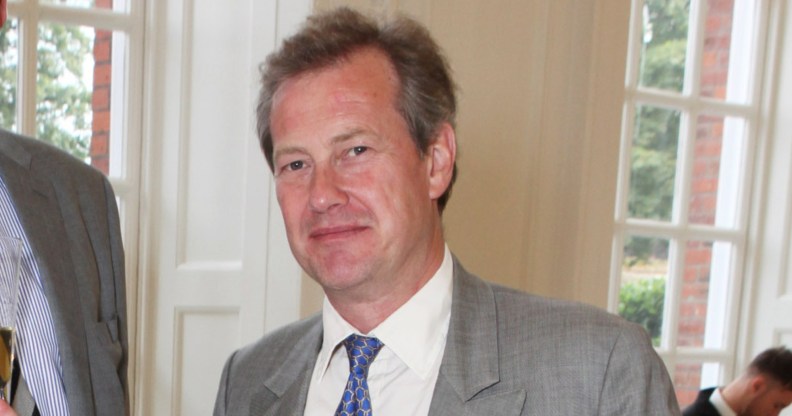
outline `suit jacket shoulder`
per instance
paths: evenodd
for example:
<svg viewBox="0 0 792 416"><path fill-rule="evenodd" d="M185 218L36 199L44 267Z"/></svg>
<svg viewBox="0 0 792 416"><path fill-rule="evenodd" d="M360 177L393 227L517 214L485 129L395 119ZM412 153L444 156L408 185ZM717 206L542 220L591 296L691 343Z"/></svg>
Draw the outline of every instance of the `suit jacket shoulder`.
<svg viewBox="0 0 792 416"><path fill-rule="evenodd" d="M430 413L436 415L469 414L514 415L532 414L555 415L581 414L618 415L630 414L653 415L679 414L672 386L665 367L653 349L648 336L642 328L597 308L577 303L540 297L488 283L469 273L456 261L452 315L444 357Z"/></svg>
<svg viewBox="0 0 792 416"><path fill-rule="evenodd" d="M679 411L666 370L642 328L591 306L539 297L488 283L470 274L455 260L452 309L446 345L429 413L434 416L483 415L564 415L576 414L599 415L678 415ZM317 316L275 332L256 343L237 352L226 362L213 415L298 415L303 413L309 381L322 341L321 318Z"/></svg>
<svg viewBox="0 0 792 416"><path fill-rule="evenodd" d="M310 377L321 346L322 334L321 315L316 316L291 324L275 331L256 342L237 351L227 360L222 374L214 411L214 416L229 415L301 414L304 408Z"/></svg>
<svg viewBox="0 0 792 416"><path fill-rule="evenodd" d="M100 172L90 166L83 163L64 151L45 142L0 129L0 151L21 165L29 165L35 162L36 166L30 166L35 169L43 169L49 171L92 176L98 179L103 176Z"/></svg>

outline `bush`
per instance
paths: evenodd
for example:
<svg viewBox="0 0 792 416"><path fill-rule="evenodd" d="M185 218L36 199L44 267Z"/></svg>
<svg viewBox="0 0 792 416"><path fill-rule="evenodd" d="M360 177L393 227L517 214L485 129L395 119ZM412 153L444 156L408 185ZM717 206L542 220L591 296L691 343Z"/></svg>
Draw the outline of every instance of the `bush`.
<svg viewBox="0 0 792 416"><path fill-rule="evenodd" d="M619 298L618 314L629 321L642 325L649 333L655 346L659 346L662 326L665 292L665 277L655 277L655 278L635 280L624 284L621 288Z"/></svg>

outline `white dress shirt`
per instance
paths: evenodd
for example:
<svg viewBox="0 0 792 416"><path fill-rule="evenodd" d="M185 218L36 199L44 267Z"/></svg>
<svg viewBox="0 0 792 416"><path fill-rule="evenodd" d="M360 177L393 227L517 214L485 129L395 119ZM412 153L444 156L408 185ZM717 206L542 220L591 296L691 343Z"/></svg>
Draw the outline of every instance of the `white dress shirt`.
<svg viewBox="0 0 792 416"><path fill-rule="evenodd" d="M22 372L31 394L41 414L45 416L67 416L69 413L62 373L62 365L51 313L45 294L35 256L19 220L16 209L5 183L0 176L0 234L21 239L23 243L20 265L19 299L17 317L16 351L21 363Z"/></svg>
<svg viewBox="0 0 792 416"><path fill-rule="evenodd" d="M449 249L446 245L442 264L433 277L409 300L369 333L364 335L378 338L384 345L369 368L368 378L373 414L379 416L427 415L429 410L445 346L451 311L453 264ZM345 348L340 343L350 334L359 332L341 317L325 297L323 305L323 343L311 378L304 415L311 416L326 416L334 414L338 406L349 375L349 362Z"/></svg>
<svg viewBox="0 0 792 416"><path fill-rule="evenodd" d="M736 412L730 407L721 394L720 388L715 388L715 389L710 397L710 403L714 406L721 416L737 416Z"/></svg>

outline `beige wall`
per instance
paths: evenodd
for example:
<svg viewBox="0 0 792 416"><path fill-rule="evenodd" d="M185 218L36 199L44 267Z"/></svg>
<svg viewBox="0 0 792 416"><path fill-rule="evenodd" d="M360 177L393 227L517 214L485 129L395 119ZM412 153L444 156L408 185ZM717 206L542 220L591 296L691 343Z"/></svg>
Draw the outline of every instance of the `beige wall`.
<svg viewBox="0 0 792 416"><path fill-rule="evenodd" d="M490 280L543 295L579 300L601 306L606 306L614 198L616 184L620 123L629 11L629 0L403 0L314 0L317 10L345 4L382 17L398 11L407 12L426 24L447 53L460 88L460 107L457 130L460 175L445 215L446 236L452 250L470 270ZM306 278L303 312L316 310L322 292Z"/></svg>

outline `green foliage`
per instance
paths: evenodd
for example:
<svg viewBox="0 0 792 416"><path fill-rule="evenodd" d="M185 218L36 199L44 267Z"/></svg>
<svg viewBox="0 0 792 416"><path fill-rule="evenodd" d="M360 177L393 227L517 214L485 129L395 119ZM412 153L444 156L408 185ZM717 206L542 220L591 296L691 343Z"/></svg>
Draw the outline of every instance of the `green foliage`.
<svg viewBox="0 0 792 416"><path fill-rule="evenodd" d="M636 116L636 130L633 144L630 189L628 200L628 206L629 214L633 217L662 220L670 220L672 210L680 118L679 112L656 108L641 107Z"/></svg>
<svg viewBox="0 0 792 416"><path fill-rule="evenodd" d="M681 91L683 87L687 43L685 39L673 39L658 45L654 45L647 48L644 57L641 76L641 85L667 90L677 91Z"/></svg>
<svg viewBox="0 0 792 416"><path fill-rule="evenodd" d="M7 22L0 30L0 126L11 128L15 123L16 119L15 115L17 82L16 81L17 54L12 46L16 44L17 22L13 19Z"/></svg>
<svg viewBox="0 0 792 416"><path fill-rule="evenodd" d="M647 0L646 3L648 7L653 36L652 43L660 44L685 37L688 29L688 21L690 6L690 0Z"/></svg>
<svg viewBox="0 0 792 416"><path fill-rule="evenodd" d="M628 197L628 212L631 217L667 221L672 217L678 143L680 128L680 112L672 109L644 106L637 106L636 111L631 163L630 187ZM649 18L647 30L651 32L651 39L644 47L641 64L640 85L670 91L682 91L684 80L688 24L690 0L646 0ZM636 259L645 260L651 256L652 246L633 239L624 249L633 253Z"/></svg>
<svg viewBox="0 0 792 416"><path fill-rule="evenodd" d="M656 277L656 278L636 280L625 284L621 287L619 298L618 314L628 320L641 325L647 330L651 337L655 346L659 346L662 326L665 292L665 277Z"/></svg>
<svg viewBox="0 0 792 416"><path fill-rule="evenodd" d="M638 265L648 265L654 262L665 262L668 257L669 241L665 239L652 238L635 236L629 236L625 245L624 260L625 267L632 267Z"/></svg>
<svg viewBox="0 0 792 416"><path fill-rule="evenodd" d="M682 91L684 77L689 11L689 0L649 0L645 3L649 13L649 21L645 31L651 32L651 39L643 48L640 79L643 86L676 91Z"/></svg>
<svg viewBox="0 0 792 416"><path fill-rule="evenodd" d="M83 77L83 62L92 52L92 36L79 27L53 24L44 24L39 27L39 41L37 49L37 83L36 87L37 101L36 108L37 138L51 143L69 152L81 160L88 158L91 135L91 86L85 84ZM8 32L16 29L16 20L10 20L0 33L0 86L0 125L9 129L15 122L15 114L17 102L17 87L18 51L12 51L12 38Z"/></svg>
<svg viewBox="0 0 792 416"><path fill-rule="evenodd" d="M91 51L92 39L85 35L78 27L59 25L46 25L39 28L38 71L37 93L39 98L36 110L38 123L37 136L62 148L80 159L88 158L91 134L91 90L82 82L83 72L82 62Z"/></svg>

